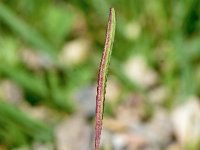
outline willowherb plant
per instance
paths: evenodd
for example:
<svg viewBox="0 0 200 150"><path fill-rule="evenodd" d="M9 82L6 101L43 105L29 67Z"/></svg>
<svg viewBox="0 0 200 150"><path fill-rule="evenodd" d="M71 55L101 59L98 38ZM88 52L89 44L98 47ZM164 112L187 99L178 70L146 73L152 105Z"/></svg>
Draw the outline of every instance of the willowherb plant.
<svg viewBox="0 0 200 150"><path fill-rule="evenodd" d="M105 43L103 53L101 59L98 76L97 94L96 97L96 116L95 135L95 150L99 150L100 140L101 132L102 128L103 112L104 108L104 104L106 89L106 85L108 70L111 56L114 39L115 33L116 20L115 19L115 12L114 8L110 8L110 12L108 22L107 28L106 35Z"/></svg>

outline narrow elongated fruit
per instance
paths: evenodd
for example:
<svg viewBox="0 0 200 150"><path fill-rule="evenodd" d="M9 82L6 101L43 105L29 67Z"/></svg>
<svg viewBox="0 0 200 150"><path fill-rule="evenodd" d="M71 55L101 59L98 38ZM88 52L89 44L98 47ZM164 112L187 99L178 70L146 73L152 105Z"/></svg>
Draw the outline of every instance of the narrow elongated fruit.
<svg viewBox="0 0 200 150"><path fill-rule="evenodd" d="M115 12L114 8L110 8L110 12L108 22L107 28L106 35L105 43L103 53L101 59L99 71L98 76L97 94L96 97L96 116L95 135L95 150L99 150L100 140L101 132L102 128L103 112L104 108L104 104L106 89L106 83L109 65L111 56L114 39L115 33L116 20L115 19Z"/></svg>

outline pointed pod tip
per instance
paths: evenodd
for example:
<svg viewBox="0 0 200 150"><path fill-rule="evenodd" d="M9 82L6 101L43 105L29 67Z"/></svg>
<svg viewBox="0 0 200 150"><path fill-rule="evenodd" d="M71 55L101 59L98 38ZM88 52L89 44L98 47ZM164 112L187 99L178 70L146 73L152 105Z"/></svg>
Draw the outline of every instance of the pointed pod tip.
<svg viewBox="0 0 200 150"><path fill-rule="evenodd" d="M115 10L112 6L110 9L110 14L116 13L115 12Z"/></svg>
<svg viewBox="0 0 200 150"><path fill-rule="evenodd" d="M112 27L114 25L115 27L115 10L112 6L110 9L109 18L111 24L112 22Z"/></svg>

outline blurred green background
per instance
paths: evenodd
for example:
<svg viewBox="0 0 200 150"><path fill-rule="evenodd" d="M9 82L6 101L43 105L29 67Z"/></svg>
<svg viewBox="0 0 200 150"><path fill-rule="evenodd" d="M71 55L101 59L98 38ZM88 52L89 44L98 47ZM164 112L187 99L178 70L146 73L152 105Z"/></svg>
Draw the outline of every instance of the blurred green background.
<svg viewBox="0 0 200 150"><path fill-rule="evenodd" d="M98 68L105 37L105 32L109 10L111 6L116 9L117 25L116 34L109 73L105 115L109 118L114 118L119 112L117 108L128 100L126 97L136 95L143 98L145 110L145 114L141 119L147 121L157 112L157 105L165 110L170 114L176 105L182 104L188 101L188 97L193 96L200 97L200 0L194 0L103 0L99 1L95 0L86 1L76 0L1 0L0 3L0 150L6 150L19 148L36 149L33 143L47 143L51 145L52 149L59 149L56 142L55 129L64 118L69 118L76 114L82 110L82 98L85 92L88 98L95 93L91 92L86 92L85 89L91 91L96 84ZM94 110L95 96L93 96L91 101L84 103L84 109L90 109L93 111L88 111L86 117L93 130L94 126ZM161 90L161 99L155 89ZM198 144L192 148L195 150L199 149Z"/></svg>

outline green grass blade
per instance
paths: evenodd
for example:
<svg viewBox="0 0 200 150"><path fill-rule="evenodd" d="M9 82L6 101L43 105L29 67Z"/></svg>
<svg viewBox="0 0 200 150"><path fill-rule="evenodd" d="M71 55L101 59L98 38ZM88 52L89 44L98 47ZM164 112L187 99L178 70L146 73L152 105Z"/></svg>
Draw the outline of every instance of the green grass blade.
<svg viewBox="0 0 200 150"><path fill-rule="evenodd" d="M98 82L96 100L96 116L95 135L95 150L99 150L100 140L101 132L102 128L103 112L104 108L104 104L106 89L106 83L109 65L111 56L114 39L115 33L115 28L116 24L115 19L115 12L114 8L111 8L110 11L107 28L106 34L106 38L103 52L100 64L99 72L98 77Z"/></svg>
<svg viewBox="0 0 200 150"><path fill-rule="evenodd" d="M55 50L52 45L50 45L46 39L45 39L33 28L27 24L13 12L7 7L3 4L0 3L0 20L2 21L14 31L18 34L19 34L22 39L27 42L34 46L36 48L42 51L43 50L44 50L49 53L53 56L55 55Z"/></svg>
<svg viewBox="0 0 200 150"><path fill-rule="evenodd" d="M5 139L5 142L16 143L15 141L23 141L26 139L21 140L15 138L19 138L18 135L23 138L24 137L25 138L29 137L32 139L44 141L51 141L52 139L52 130L46 125L35 119L31 118L23 112L17 108L17 107L10 104L1 99L0 100L0 117L1 115L0 122L0 134L4 134L2 135L0 135L0 141L2 137L4 141ZM12 127L14 127L16 129L11 128L9 131L9 126ZM7 124L6 125L6 126L2 124L3 123ZM5 134L1 131L4 131L5 129ZM10 136L12 135L14 137L9 137L10 134ZM14 131L16 130L14 129L18 130L19 131Z"/></svg>

